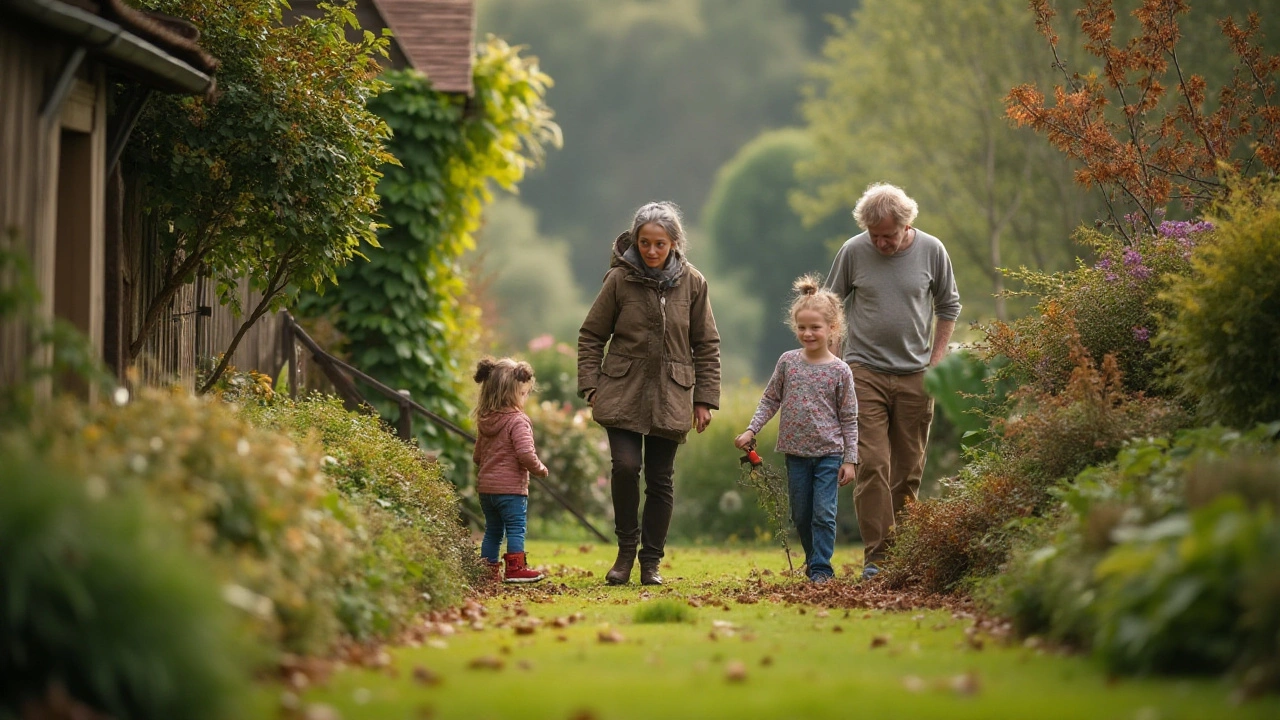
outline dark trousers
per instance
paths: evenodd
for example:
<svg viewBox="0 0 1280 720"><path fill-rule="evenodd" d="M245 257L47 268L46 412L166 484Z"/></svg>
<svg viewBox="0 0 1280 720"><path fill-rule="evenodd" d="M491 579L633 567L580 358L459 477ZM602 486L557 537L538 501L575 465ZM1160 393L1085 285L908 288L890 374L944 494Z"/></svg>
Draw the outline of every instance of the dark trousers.
<svg viewBox="0 0 1280 720"><path fill-rule="evenodd" d="M655 561L663 558L665 542L672 515L674 494L673 489L674 460L679 443L669 439L613 428L607 428L612 464L611 491L615 517L615 529L620 549L640 545L639 558L643 561ZM639 481L642 468L645 482L645 501L642 524L639 516Z"/></svg>

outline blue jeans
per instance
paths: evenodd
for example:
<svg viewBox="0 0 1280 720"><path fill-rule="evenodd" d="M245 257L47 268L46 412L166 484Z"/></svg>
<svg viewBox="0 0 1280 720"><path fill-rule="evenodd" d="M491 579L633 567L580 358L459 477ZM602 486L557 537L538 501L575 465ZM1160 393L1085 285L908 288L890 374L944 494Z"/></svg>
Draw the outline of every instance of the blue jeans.
<svg viewBox="0 0 1280 720"><path fill-rule="evenodd" d="M838 496L838 476L843 456L804 457L787 454L786 458L790 495L791 517L799 536L804 550L810 579L820 576L832 577L834 573L831 563L835 540Z"/></svg>
<svg viewBox="0 0 1280 720"><path fill-rule="evenodd" d="M481 546L481 557L490 562L497 562L500 545L505 531L508 553L524 553L527 515L527 496L514 494L492 494L480 493L480 504L485 517L485 531Z"/></svg>

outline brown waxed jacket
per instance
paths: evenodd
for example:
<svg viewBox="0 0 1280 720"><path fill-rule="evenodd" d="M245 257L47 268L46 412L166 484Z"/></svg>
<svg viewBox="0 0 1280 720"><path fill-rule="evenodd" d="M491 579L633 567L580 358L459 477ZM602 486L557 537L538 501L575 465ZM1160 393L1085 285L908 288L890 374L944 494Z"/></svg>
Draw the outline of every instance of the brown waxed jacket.
<svg viewBox="0 0 1280 720"><path fill-rule="evenodd" d="M720 387L719 337L712 312L706 279L675 251L660 278L647 276L637 261L625 256L632 243L629 231L616 238L610 270L580 330L578 345L578 391L581 396L594 389L593 416L601 425L683 441L693 425L693 403L703 403L718 410Z"/></svg>

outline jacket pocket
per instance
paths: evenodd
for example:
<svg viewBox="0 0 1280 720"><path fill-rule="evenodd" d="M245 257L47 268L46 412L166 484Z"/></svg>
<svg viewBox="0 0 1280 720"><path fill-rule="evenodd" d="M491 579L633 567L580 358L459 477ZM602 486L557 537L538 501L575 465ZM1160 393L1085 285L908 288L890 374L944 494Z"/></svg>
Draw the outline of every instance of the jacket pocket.
<svg viewBox="0 0 1280 720"><path fill-rule="evenodd" d="M669 366L669 372L670 376L675 383L682 388L687 389L692 389L695 383L695 372L693 366L686 364L672 362Z"/></svg>
<svg viewBox="0 0 1280 720"><path fill-rule="evenodd" d="M610 353L605 358L601 367L601 373L612 378L623 378L628 372L633 362L631 358L621 356Z"/></svg>
<svg viewBox="0 0 1280 720"><path fill-rule="evenodd" d="M635 410L639 400L638 373L632 372L633 358L609 353L602 363L593 405L593 416L596 421L605 426L633 425Z"/></svg>
<svg viewBox="0 0 1280 720"><path fill-rule="evenodd" d="M670 380L662 383L662 400L660 406L660 417L656 418L655 426L672 432L681 433L687 432L692 428L693 396L693 387L695 383L695 375L693 365L673 362L667 365L666 374Z"/></svg>

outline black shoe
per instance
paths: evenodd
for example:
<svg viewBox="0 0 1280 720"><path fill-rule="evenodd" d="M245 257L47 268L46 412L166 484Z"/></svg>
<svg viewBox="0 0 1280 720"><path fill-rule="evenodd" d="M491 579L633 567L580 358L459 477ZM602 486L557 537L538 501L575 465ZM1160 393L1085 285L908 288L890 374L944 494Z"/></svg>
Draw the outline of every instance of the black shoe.
<svg viewBox="0 0 1280 720"><path fill-rule="evenodd" d="M636 556L636 549L619 547L618 555L613 566L606 574L605 578L608 585L624 585L629 583Z"/></svg>
<svg viewBox="0 0 1280 720"><path fill-rule="evenodd" d="M655 560L651 561L641 560L641 585L663 585L663 580L659 573L660 561Z"/></svg>

